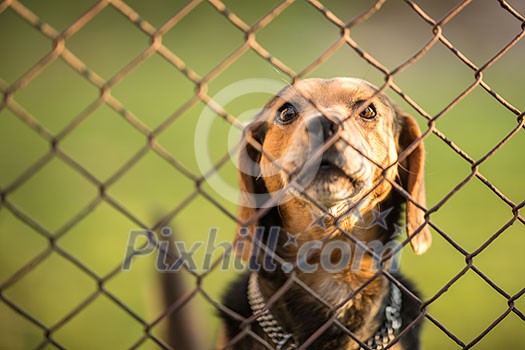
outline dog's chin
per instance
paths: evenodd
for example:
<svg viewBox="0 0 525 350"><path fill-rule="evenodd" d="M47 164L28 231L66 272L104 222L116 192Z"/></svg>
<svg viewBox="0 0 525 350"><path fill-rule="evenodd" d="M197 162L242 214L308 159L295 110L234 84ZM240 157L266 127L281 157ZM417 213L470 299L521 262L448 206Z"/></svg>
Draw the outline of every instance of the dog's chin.
<svg viewBox="0 0 525 350"><path fill-rule="evenodd" d="M354 183L340 168L333 166L322 166L318 169L317 173L310 183L306 188L306 192L309 197L314 199L327 208L337 205L341 202L347 200L355 194L356 187Z"/></svg>

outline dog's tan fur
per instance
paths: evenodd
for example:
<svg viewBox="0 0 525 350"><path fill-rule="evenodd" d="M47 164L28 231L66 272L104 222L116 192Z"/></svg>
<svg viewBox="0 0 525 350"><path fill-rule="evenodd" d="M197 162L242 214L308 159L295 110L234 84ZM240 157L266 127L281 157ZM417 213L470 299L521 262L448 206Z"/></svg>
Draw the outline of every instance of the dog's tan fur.
<svg viewBox="0 0 525 350"><path fill-rule="evenodd" d="M278 209L282 231L298 236L298 246L278 247L276 254L286 261L295 261L298 250L306 242L323 239L325 244L335 240L349 240L344 231L365 244L377 240L386 243L391 237L379 226L365 225L373 219L373 210L380 212L386 205L398 208L402 202L406 202L406 225L411 244L417 255L425 252L431 244L431 237L424 219L425 200L423 174L424 152L417 123L385 95L363 80L348 78L306 79L286 88L269 102L253 124L247 128L240 159L240 187L242 194L238 215L240 223L239 229L248 227L250 235L237 235L236 243L243 247L244 258L248 258L253 233L262 209L257 206L250 194L263 192L280 194L268 196ZM296 275L328 303L339 307L336 314L352 329L352 312L365 314L363 324L352 332L363 340L373 335L378 326L374 318L387 292L388 280L383 277L377 278L346 304L339 305L353 292L377 273L371 254L366 253L358 269L348 267L337 273L330 273L321 269L313 273L304 273L297 268ZM338 130L320 152L337 164L348 176L340 176L331 181L313 181L300 191L293 183L300 168L311 158L310 137L307 126L312 117L320 115L331 120ZM299 117L292 123L284 125L275 122L275 116L286 102L298 107ZM293 319L286 316L286 306L277 302L274 308L279 309L283 325L288 329L294 329ZM268 300L275 291L276 285L263 278L260 283L263 294ZM373 121L362 119L359 114L370 104L374 106L377 116ZM316 215L331 214L326 218L327 227L323 229L322 225L312 225L312 213ZM313 254L308 261L314 263L320 260L319 254ZM357 349L357 343L350 341L344 348ZM405 190L403 195L391 183L397 183ZM335 254L330 258L338 262L339 256ZM401 159L399 157L405 150L409 151Z"/></svg>

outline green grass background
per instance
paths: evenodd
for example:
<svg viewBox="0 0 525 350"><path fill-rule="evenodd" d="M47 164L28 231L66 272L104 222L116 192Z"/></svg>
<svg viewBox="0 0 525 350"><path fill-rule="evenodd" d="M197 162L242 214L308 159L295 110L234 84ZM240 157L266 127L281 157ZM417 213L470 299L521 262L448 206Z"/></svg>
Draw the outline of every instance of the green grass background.
<svg viewBox="0 0 525 350"><path fill-rule="evenodd" d="M6 289L1 287L14 273L51 244L48 239L15 217L11 210L0 204L0 293L49 329L98 289L96 280L54 251ZM98 188L56 156L25 182L6 194L6 201L53 234L99 195ZM110 107L102 105L57 144L60 151L70 156L101 182L106 181L148 142L146 138ZM149 227L195 191L194 183L151 150L107 190L108 195ZM151 130L158 126L195 94L195 85L157 53L128 74L110 93ZM11 97L55 136L99 96L100 91L58 58ZM339 38L339 30L309 4L298 0L256 35L257 41L276 57L297 72L305 68ZM107 80L148 47L149 38L110 5L68 40L65 45L93 71ZM431 221L468 252L474 251L513 217L512 209L476 178L472 179L431 216ZM202 3L163 36L162 42L199 75L204 76L243 43L243 34L207 3ZM129 231L139 226L103 200L93 211L56 240L56 245L80 261L101 278L119 266L124 256ZM516 126L516 116L479 86L440 118L435 126L473 159L480 159ZM391 70L414 55L432 36L432 28L400 1L389 1L373 16L350 31L357 44ZM469 343L508 308L507 299L470 270L430 306L428 312L465 343ZM394 81L432 117L440 112L475 80L474 73L439 42L422 59L394 77ZM53 339L66 348L129 348L143 335L143 326L102 293L88 306L51 334ZM443 34L476 65L482 66L521 31L520 23L494 2L474 1L444 27ZM0 85L4 92L53 47L53 43L9 8L0 14ZM210 136L195 135L196 122L205 105L199 101L158 135L156 141L195 176L201 176L194 151L194 142L206 143L211 158L217 161L227 153L227 138L233 127L217 116ZM50 151L50 144L4 105L0 110L0 190L7 188L35 162ZM509 295L514 295L524 289L524 226L517 221L474 259L474 265ZM120 272L103 284L103 288L148 323L163 311L159 298L159 274L155 271L153 255L134 260L131 271ZM405 248L401 261L403 271L415 280L427 300L433 296L465 266L465 257L435 231L433 248L420 258ZM479 172L515 204L525 200L524 173L525 136L522 128L509 142L479 166ZM471 172L470 165L433 133L426 139L428 208L434 206ZM169 222L189 245L206 237L210 227L218 227L220 240L231 241L235 223L200 193ZM522 40L483 74L483 80L518 110L525 109L524 76L525 44ZM235 272L214 270L202 280L202 289L187 307L193 308L204 343L212 347L217 327L216 311L207 298L218 301L223 288L234 276ZM267 78L286 83L288 77L250 50L209 83L208 94L212 96L230 84L243 79ZM44 338L44 332L0 300L0 349L35 348ZM344 46L309 75L317 77L356 76L380 85L385 78L362 59L349 46ZM25 0L20 2L58 31L62 31L92 5L94 1ZM512 312L477 344L475 349L524 349L524 322ZM185 5L183 1L131 0L126 3L157 28ZM274 6L276 1L234 1L225 1L225 5L251 26ZM461 348L428 320L422 337L426 349L452 349ZM327 1L323 4L346 22L372 4L368 1ZM269 94L248 94L223 107L234 116L262 105ZM425 1L416 2L431 16L439 20L457 3L453 1ZM236 205L224 199L206 183L201 188L234 215ZM230 161L216 173L235 187L235 167ZM423 131L427 129L426 121L391 91L387 93L418 118ZM524 297L513 302L521 312L525 311ZM188 289L195 288L197 279L187 274ZM162 322L150 332L163 338ZM153 341L146 341L141 348L157 348ZM510 2L524 15L524 4Z"/></svg>

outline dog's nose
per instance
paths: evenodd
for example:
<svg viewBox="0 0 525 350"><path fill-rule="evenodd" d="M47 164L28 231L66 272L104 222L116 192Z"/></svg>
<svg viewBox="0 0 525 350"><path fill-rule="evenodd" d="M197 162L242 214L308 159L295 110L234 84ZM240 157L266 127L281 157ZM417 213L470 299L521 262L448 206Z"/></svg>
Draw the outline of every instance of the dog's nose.
<svg viewBox="0 0 525 350"><path fill-rule="evenodd" d="M330 119L322 115L319 115L314 117L309 120L307 125L309 132L321 138L323 142L325 142L334 136L337 132L339 128L338 124L337 124Z"/></svg>

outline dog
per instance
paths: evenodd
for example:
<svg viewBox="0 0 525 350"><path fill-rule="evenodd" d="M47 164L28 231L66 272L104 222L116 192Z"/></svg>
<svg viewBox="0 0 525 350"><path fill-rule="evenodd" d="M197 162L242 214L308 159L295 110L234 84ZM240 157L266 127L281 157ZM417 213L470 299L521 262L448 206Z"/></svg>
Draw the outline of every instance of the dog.
<svg viewBox="0 0 525 350"><path fill-rule="evenodd" d="M414 118L404 112L389 98L368 82L354 78L312 79L299 81L285 88L271 99L250 125L244 130L239 159L240 189L241 194L235 245L238 254L251 268L231 284L223 297L222 334L216 348L239 349L385 349L418 349L422 315L416 291L410 282L393 270L395 245L401 214L405 209L407 238L416 254L424 253L431 246L431 237L425 217L424 152L420 131ZM370 247L390 247L377 254Z"/></svg>

